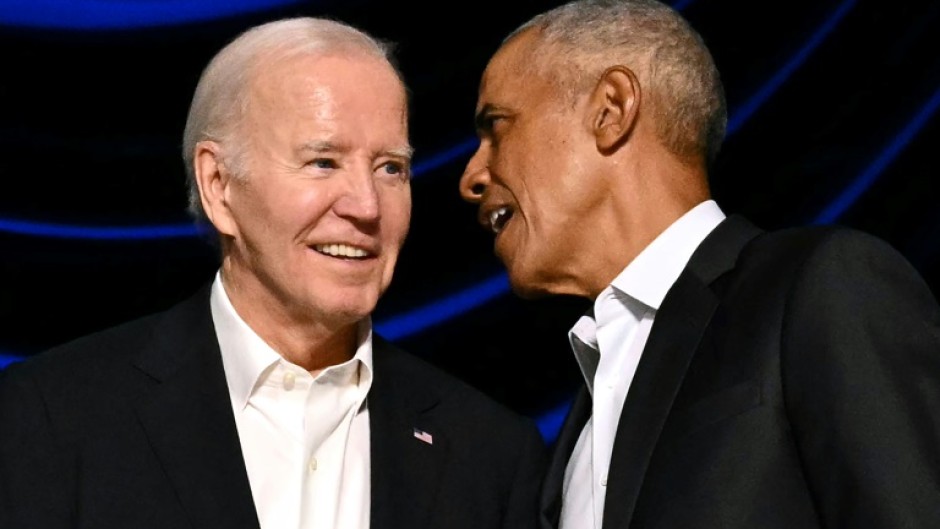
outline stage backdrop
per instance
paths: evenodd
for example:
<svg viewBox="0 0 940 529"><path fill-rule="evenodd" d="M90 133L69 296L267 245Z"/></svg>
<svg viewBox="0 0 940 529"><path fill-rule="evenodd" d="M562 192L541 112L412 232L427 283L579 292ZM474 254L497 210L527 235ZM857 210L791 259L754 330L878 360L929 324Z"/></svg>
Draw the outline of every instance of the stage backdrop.
<svg viewBox="0 0 940 529"><path fill-rule="evenodd" d="M185 213L184 171L180 156L181 132L196 79L212 54L246 27L290 15L336 16L397 44L401 66L412 92L412 140L416 148L413 225L394 280L375 317L379 332L539 421L550 440L580 377L565 335L586 305L570 298L524 303L509 293L507 280L492 251L492 237L475 224L475 208L461 201L456 187L464 165L476 145L472 119L480 72L506 32L556 2L512 0L440 3L436 9L426 2L238 0L215 1L33 0L0 4L0 47L4 53L0 84L0 363L10 362L87 333L167 307L211 277L217 264L213 249L197 234ZM818 223L841 223L884 237L912 261L936 292L940 286L940 212L935 158L940 140L940 3L923 1L794 0L785 2L738 0L686 0L675 3L702 33L723 74L731 113L728 138L713 176L713 193L727 213L742 213L766 228Z"/></svg>

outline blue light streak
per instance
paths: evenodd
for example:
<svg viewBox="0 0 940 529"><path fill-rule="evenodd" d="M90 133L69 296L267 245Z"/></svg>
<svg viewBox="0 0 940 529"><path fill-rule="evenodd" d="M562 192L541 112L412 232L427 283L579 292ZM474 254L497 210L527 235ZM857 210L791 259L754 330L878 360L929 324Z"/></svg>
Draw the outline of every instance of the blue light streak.
<svg viewBox="0 0 940 529"><path fill-rule="evenodd" d="M74 225L31 221L7 218L0 220L0 232L37 237L108 241L123 240L147 240L197 237L207 233L205 229L200 227L193 222L173 224L118 227L108 226Z"/></svg>
<svg viewBox="0 0 940 529"><path fill-rule="evenodd" d="M479 147L479 140L475 137L471 137L445 150L431 156L427 159L415 164L412 168L412 173L413 177L417 177L446 165L461 157L472 153Z"/></svg>
<svg viewBox="0 0 940 529"><path fill-rule="evenodd" d="M737 131L785 82L809 57L835 28L842 19L854 6L856 0L846 0L820 25L803 46L755 93L746 101L730 116L727 126L727 133L730 135Z"/></svg>
<svg viewBox="0 0 940 529"><path fill-rule="evenodd" d="M6 353L0 352L0 370L11 364L18 361L22 360L22 357Z"/></svg>
<svg viewBox="0 0 940 529"><path fill-rule="evenodd" d="M5 0L0 5L0 25L38 29L91 31L106 30L128 30L208 21L299 4L300 0Z"/></svg>
<svg viewBox="0 0 940 529"><path fill-rule="evenodd" d="M510 290L508 276L503 273L492 277L463 290L408 312L375 323L374 327L379 334L391 340L397 340L417 333L429 327L445 321L483 305L504 294Z"/></svg>
<svg viewBox="0 0 940 529"><path fill-rule="evenodd" d="M940 106L940 87L939 87L896 137L883 149L872 163L859 175L826 207L813 220L813 224L828 224L836 221L871 187L884 171L904 149L930 119Z"/></svg>

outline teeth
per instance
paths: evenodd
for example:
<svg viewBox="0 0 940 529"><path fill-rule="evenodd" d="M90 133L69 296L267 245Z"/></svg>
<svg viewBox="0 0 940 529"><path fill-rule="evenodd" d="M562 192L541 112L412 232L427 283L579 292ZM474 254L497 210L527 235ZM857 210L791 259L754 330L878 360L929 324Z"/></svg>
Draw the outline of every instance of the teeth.
<svg viewBox="0 0 940 529"><path fill-rule="evenodd" d="M370 255L365 250L345 244L319 244L314 246L315 251L337 257L362 258Z"/></svg>
<svg viewBox="0 0 940 529"><path fill-rule="evenodd" d="M491 228L494 233L499 233L504 225L503 217L507 215L508 211L508 207L503 206L495 210L490 213L489 220Z"/></svg>

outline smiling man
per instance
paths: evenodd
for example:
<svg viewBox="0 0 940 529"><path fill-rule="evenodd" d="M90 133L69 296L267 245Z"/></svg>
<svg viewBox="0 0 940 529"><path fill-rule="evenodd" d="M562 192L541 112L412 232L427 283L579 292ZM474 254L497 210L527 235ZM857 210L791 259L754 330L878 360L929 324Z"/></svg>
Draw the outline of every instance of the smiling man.
<svg viewBox="0 0 940 529"><path fill-rule="evenodd" d="M184 136L184 158L190 179L191 211L218 231L222 261L216 277L192 297L169 310L74 341L5 370L0 381L0 528L169 528L360 529L371 528L514 529L533 527L545 448L534 424L446 374L394 347L372 331L370 315L390 281L411 220L410 159L406 89L385 45L349 26L330 20L303 18L272 22L247 31L213 58L197 85Z"/></svg>

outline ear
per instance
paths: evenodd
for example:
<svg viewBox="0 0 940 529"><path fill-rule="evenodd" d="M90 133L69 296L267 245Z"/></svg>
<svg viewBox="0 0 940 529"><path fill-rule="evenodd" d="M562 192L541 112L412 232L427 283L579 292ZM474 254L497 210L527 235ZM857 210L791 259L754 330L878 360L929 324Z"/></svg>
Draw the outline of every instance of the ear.
<svg viewBox="0 0 940 529"><path fill-rule="evenodd" d="M626 141L634 127L637 119L641 94L639 82L633 71L623 66L617 65L605 70L596 84L590 100L591 126L598 150L604 153L610 153Z"/></svg>
<svg viewBox="0 0 940 529"><path fill-rule="evenodd" d="M194 155L194 170L202 206L208 218L220 234L230 236L235 236L237 226L231 213L229 201L229 190L234 178L224 164L222 160L222 147L215 141L201 141L196 144Z"/></svg>

